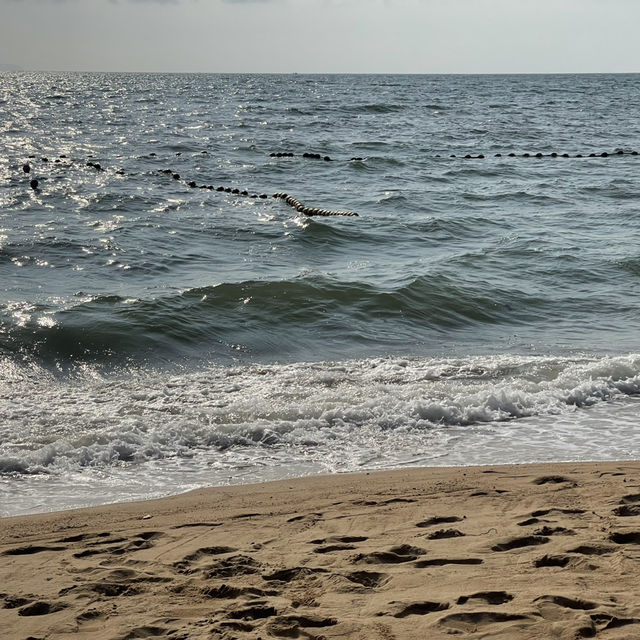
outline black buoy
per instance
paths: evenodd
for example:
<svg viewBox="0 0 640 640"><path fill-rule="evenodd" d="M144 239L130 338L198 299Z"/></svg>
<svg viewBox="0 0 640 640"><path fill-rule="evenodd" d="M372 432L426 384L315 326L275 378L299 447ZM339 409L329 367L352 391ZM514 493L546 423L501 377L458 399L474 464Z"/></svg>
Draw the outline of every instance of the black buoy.
<svg viewBox="0 0 640 640"><path fill-rule="evenodd" d="M607 157L610 155L606 152L604 152L599 155L602 157Z"/></svg>
<svg viewBox="0 0 640 640"><path fill-rule="evenodd" d="M559 155L555 152L552 152L550 155L551 157L555 158Z"/></svg>
<svg viewBox="0 0 640 640"><path fill-rule="evenodd" d="M576 154L575 158L576 157L577 158L581 158L583 157L582 154Z"/></svg>
<svg viewBox="0 0 640 640"><path fill-rule="evenodd" d="M34 190L36 190L38 187L39 183L37 179L32 179L30 182L30 187Z"/></svg>
<svg viewBox="0 0 640 640"><path fill-rule="evenodd" d="M195 181L190 181L189 183L188 181L188 186L192 188L196 188L196 186L197 186Z"/></svg>
<svg viewBox="0 0 640 640"><path fill-rule="evenodd" d="M563 153L565 154L562 154L563 159L564 158L568 158L570 157L568 153Z"/></svg>
<svg viewBox="0 0 640 640"><path fill-rule="evenodd" d="M23 165L23 172L28 174L31 170L31 168L29 164L27 163Z"/></svg>
<svg viewBox="0 0 640 640"><path fill-rule="evenodd" d="M173 173L172 175L173 179L178 180L180 180L180 175L177 173Z"/></svg>
<svg viewBox="0 0 640 640"><path fill-rule="evenodd" d="M528 153L524 153L522 157L529 158L530 156L530 154Z"/></svg>
<svg viewBox="0 0 640 640"><path fill-rule="evenodd" d="M516 155L516 154L512 152L513 153L509 153L508 156L511 157L515 157Z"/></svg>
<svg viewBox="0 0 640 640"><path fill-rule="evenodd" d="M324 156L324 161L331 161L331 158L328 156Z"/></svg>
<svg viewBox="0 0 640 640"><path fill-rule="evenodd" d="M49 161L47 157L43 157L42 156L41 160L44 164L45 163Z"/></svg>
<svg viewBox="0 0 640 640"><path fill-rule="evenodd" d="M502 154L500 153L496 153L494 157L498 157L496 158L502 157Z"/></svg>
<svg viewBox="0 0 640 640"><path fill-rule="evenodd" d="M479 159L483 159L486 157L482 154L480 154L476 157Z"/></svg>
<svg viewBox="0 0 640 640"><path fill-rule="evenodd" d="M544 155L540 152L539 152L535 154L535 157L538 158L542 158L543 156Z"/></svg>

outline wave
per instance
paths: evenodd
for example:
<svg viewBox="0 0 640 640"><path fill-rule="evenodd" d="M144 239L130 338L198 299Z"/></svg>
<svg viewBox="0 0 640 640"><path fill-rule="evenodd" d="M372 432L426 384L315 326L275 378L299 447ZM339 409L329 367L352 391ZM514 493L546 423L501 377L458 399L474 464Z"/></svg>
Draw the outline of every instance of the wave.
<svg viewBox="0 0 640 640"><path fill-rule="evenodd" d="M345 462L375 446L382 457L412 446L430 448L435 455L447 444L446 434L455 427L458 437L479 425L507 423L533 417L570 416L582 408L631 397L640 393L640 356L633 354L621 357L575 358L501 356L448 359L418 358L387 358L288 365L209 366L200 371L167 376L159 372L145 371L118 377L105 377L88 370L68 381L33 368L25 372L13 365L14 375L0 381L5 415L0 453L0 474L56 474L77 470L141 465L155 460L188 460L200 456L198 464L214 464L222 458L237 465L254 451L263 459L277 451L319 460L331 454ZM521 427L510 431L514 446L532 435Z"/></svg>
<svg viewBox="0 0 640 640"><path fill-rule="evenodd" d="M8 311L0 324L0 352L17 358L32 357L53 364L135 359L163 361L188 356L232 358L244 353L265 357L298 357L322 342L342 348L352 340L357 344L403 344L409 333L423 336L446 329L518 320L544 308L544 301L513 290L494 290L490 293L482 283L473 285L443 274L407 278L404 283L392 288L377 287L363 282L338 280L327 277L304 277L283 281L251 280L190 289L147 300L126 298L116 295L95 297L48 316L48 321L43 323L38 313L33 313L29 320L16 324Z"/></svg>

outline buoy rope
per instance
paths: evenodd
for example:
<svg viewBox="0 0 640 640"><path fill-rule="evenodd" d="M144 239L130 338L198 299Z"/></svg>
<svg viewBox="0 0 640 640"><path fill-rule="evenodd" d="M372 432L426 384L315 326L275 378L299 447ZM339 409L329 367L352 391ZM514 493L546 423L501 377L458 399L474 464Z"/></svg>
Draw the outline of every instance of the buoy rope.
<svg viewBox="0 0 640 640"><path fill-rule="evenodd" d="M625 156L636 157L640 154L636 151L625 151L620 148L611 152L589 153L578 153L574 154L553 152L547 153L538 152L534 153L526 152L518 154L514 152L493 154L493 158L534 158L538 159L547 158L607 158ZM300 213L307 216L321 216L326 217L337 216L357 217L358 213L350 211L338 211L322 209L308 206L286 193L275 193L272 197L276 199L280 199ZM192 188L199 188L211 191L224 192L256 199L268 199L268 194L251 193L245 189L208 185L199 185L194 181L184 181L178 173L170 169L157 169L162 173L168 175ZM481 153L476 155L469 154L461 155L452 154L445 156L438 154L432 157L456 160L481 159L487 159L486 155ZM30 186L34 191L39 191L39 182L31 173L31 164L27 161L22 167L23 173L30 176ZM320 160L327 162L333 162L331 156L305 152L300 156L305 159ZM297 155L289 151L283 152L273 152L268 155L272 158L293 158ZM89 160L84 164L100 172L105 170L99 163ZM61 163L68 158L63 154L53 161L58 165L69 166L69 163ZM357 157L351 157L349 161L364 162L369 158ZM44 165L49 163L48 157L42 157L41 161ZM125 175L124 169L119 169L114 172L119 175ZM181 156L181 151L175 154ZM149 155L156 157L155 153Z"/></svg>
<svg viewBox="0 0 640 640"><path fill-rule="evenodd" d="M546 154L541 152L526 152L519 154L514 152L504 153L494 153L492 157L499 158L505 157L514 158L518 157L527 158L603 158L622 156L637 156L640 154L636 151L624 151L619 149L611 152L589 153L575 153L575 154L551 152ZM489 157L482 153L477 155L466 154L462 155L451 154L447 156L436 154L431 157L438 158L461 159L484 159ZM276 152L268 154L271 158L291 158L298 157L293 152ZM305 153L300 157L314 159L322 159L326 161L334 161L328 156L321 156L321 154ZM369 158L361 157L351 157L349 161L365 161Z"/></svg>
<svg viewBox="0 0 640 640"><path fill-rule="evenodd" d="M277 193L271 196L275 199L283 199L285 203L292 207L298 212L308 216L321 216L325 217L336 216L358 217L358 213L350 211L338 211L322 209L308 206L286 193ZM268 199L268 195L264 193L259 194L243 189L221 186L215 187L211 185L198 185L194 180L188 181L183 180L179 173L175 172L171 169L158 169L158 172L169 175L175 180L185 184L191 188L198 188L213 191L229 193L257 199ZM100 172L106 171L101 164L89 160L84 165ZM35 191L39 191L39 181L33 177L30 181L30 187ZM32 169L31 164L27 162L21 166L23 173L29 175ZM310 157L316 159L323 159L319 154L305 154L305 157ZM55 161L59 166L62 159L66 159L67 155L61 155ZM42 156L41 161L44 165L50 162L48 158ZM119 169L114 172L118 175L125 175L124 169ZM324 156L324 161L331 161L330 157ZM61 166L69 166L68 162Z"/></svg>

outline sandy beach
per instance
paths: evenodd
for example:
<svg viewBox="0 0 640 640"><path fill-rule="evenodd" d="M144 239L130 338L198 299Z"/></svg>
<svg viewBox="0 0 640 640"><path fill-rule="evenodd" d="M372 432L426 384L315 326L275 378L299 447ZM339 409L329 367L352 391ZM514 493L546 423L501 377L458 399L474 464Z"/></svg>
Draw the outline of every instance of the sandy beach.
<svg viewBox="0 0 640 640"><path fill-rule="evenodd" d="M416 469L356 475L341 475L253 485L207 489L158 500L0 520L0 624L3 639L20 640L171 638L175 640L222 638L336 638L389 640L399 638L639 638L640 626L640 463L635 462Z"/></svg>

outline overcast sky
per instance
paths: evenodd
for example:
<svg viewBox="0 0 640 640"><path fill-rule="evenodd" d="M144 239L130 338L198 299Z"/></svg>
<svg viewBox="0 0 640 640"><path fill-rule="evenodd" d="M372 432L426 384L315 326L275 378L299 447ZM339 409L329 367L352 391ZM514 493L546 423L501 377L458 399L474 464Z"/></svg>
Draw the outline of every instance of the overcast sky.
<svg viewBox="0 0 640 640"><path fill-rule="evenodd" d="M0 65L17 65L28 70L225 72L494 73L597 72L640 72L640 49L637 31L640 24L640 0L0 0Z"/></svg>

